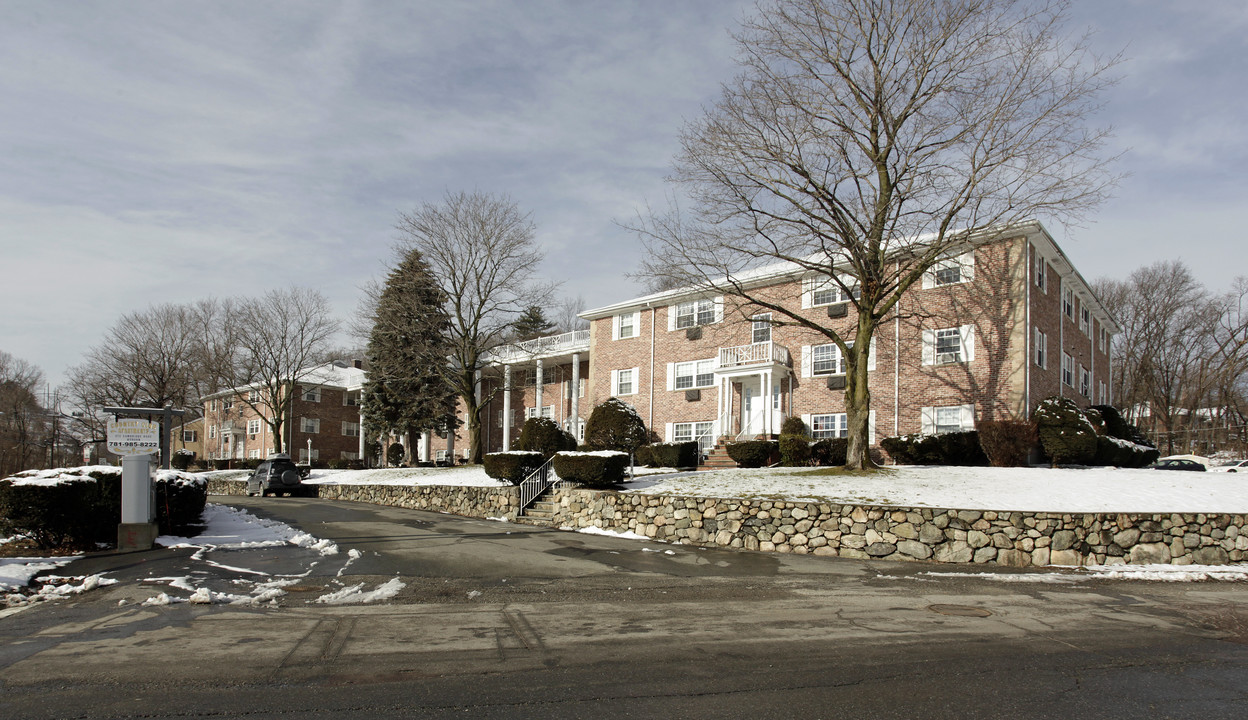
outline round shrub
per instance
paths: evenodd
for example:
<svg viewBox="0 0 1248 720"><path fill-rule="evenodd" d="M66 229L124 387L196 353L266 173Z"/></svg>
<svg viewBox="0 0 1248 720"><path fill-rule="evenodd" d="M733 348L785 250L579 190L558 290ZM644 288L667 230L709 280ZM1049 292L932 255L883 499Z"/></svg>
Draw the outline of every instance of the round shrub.
<svg viewBox="0 0 1248 720"><path fill-rule="evenodd" d="M989 421L979 421L978 429L980 445L990 464L996 467L1021 467L1027 465L1029 455L1038 442L1036 427L1032 422L1013 420Z"/></svg>
<svg viewBox="0 0 1248 720"><path fill-rule="evenodd" d="M629 454L618 451L607 451L581 452L568 451L556 453L552 460L553 468L560 479L590 488L608 488L623 482L629 463Z"/></svg>
<svg viewBox="0 0 1248 720"><path fill-rule="evenodd" d="M527 419L522 428L516 445L520 450L538 452L542 454L545 459L552 457L556 452L576 449L577 444L572 435L564 431L552 419L537 417Z"/></svg>
<svg viewBox="0 0 1248 720"><path fill-rule="evenodd" d="M1041 401L1033 416L1041 446L1053 465L1064 464L1088 464L1094 461L1097 448L1097 435L1093 426L1074 402L1068 398L1051 397Z"/></svg>
<svg viewBox="0 0 1248 720"><path fill-rule="evenodd" d="M645 424L633 408L616 398L610 398L601 404L595 407L586 423L585 432L585 445L604 450L613 450L628 453L632 453L639 447L647 443L649 439Z"/></svg>
<svg viewBox="0 0 1248 720"><path fill-rule="evenodd" d="M933 436L936 440L939 450L940 460L937 464L957 466L988 466L988 459L981 446L978 431L967 431L944 433Z"/></svg>
<svg viewBox="0 0 1248 720"><path fill-rule="evenodd" d="M389 445L387 449L386 459L390 467L396 467L402 464L405 453L405 447L400 443L396 442Z"/></svg>
<svg viewBox="0 0 1248 720"><path fill-rule="evenodd" d="M486 474L492 478L518 485L536 470L544 464L546 460L540 452L526 451L511 451L486 454L483 458L483 467Z"/></svg>
<svg viewBox="0 0 1248 720"><path fill-rule="evenodd" d="M786 418L782 423L780 431L780 435L798 435L809 438L810 436L810 431L803 419L800 416L794 415Z"/></svg>
<svg viewBox="0 0 1248 720"><path fill-rule="evenodd" d="M739 442L729 443L726 448L730 458L736 462L740 468L756 468L770 465L778 460L779 451L777 442L768 440L752 440Z"/></svg>
<svg viewBox="0 0 1248 720"><path fill-rule="evenodd" d="M841 466L846 463L848 452L848 440L844 438L826 438L817 441L811 448L813 461L819 466Z"/></svg>
<svg viewBox="0 0 1248 720"><path fill-rule="evenodd" d="M170 459L170 464L172 468L181 471L187 471L195 458L195 452L182 449L174 452Z"/></svg>

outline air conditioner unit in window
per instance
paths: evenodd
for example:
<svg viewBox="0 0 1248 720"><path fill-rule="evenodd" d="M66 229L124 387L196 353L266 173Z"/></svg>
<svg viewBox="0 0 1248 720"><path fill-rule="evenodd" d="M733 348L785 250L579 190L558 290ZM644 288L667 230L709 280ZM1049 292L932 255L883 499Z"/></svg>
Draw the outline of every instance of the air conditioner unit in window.
<svg viewBox="0 0 1248 720"><path fill-rule="evenodd" d="M961 357L959 353L937 353L936 360L937 364L944 364L957 363L961 361Z"/></svg>
<svg viewBox="0 0 1248 720"><path fill-rule="evenodd" d="M844 302L833 304L827 307L827 316L830 318L839 318L846 317L848 313L848 303Z"/></svg>
<svg viewBox="0 0 1248 720"><path fill-rule="evenodd" d="M686 401L696 401L701 400L700 389L690 389L685 391L685 397Z"/></svg>
<svg viewBox="0 0 1248 720"><path fill-rule="evenodd" d="M701 339L702 335L702 328L698 326L694 326L686 329L686 335L687 339L692 340L696 340Z"/></svg>
<svg viewBox="0 0 1248 720"><path fill-rule="evenodd" d="M827 378L827 387L831 390L844 390L847 386L847 378L843 375L838 375L836 376L831 376Z"/></svg>

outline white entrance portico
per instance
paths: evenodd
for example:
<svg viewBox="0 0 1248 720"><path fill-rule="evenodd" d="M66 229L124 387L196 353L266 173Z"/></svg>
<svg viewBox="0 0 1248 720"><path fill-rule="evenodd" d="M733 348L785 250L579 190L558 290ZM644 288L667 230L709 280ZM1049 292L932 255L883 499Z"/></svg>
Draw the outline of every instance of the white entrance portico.
<svg viewBox="0 0 1248 720"><path fill-rule="evenodd" d="M791 377L791 357L787 348L769 341L740 346L720 348L715 375L719 398L717 434L733 438L747 438L777 434L788 412L784 382ZM740 406L734 406L735 386L740 388Z"/></svg>

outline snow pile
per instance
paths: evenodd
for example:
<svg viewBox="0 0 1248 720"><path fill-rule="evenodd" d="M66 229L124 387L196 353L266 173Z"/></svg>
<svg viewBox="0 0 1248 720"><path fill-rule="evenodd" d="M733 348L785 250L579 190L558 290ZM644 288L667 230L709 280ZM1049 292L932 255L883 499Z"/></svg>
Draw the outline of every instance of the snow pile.
<svg viewBox="0 0 1248 720"><path fill-rule="evenodd" d="M368 603L390 599L397 595L406 585L399 578L394 578L371 591L363 591L365 583L361 583L318 597L315 602L321 604L335 605Z"/></svg>
<svg viewBox="0 0 1248 720"><path fill-rule="evenodd" d="M654 539L631 531L616 531L604 529L592 526L583 528L574 528L570 526L564 526L559 529L564 531L574 530L581 533L595 535L617 537L619 538L655 541Z"/></svg>
<svg viewBox="0 0 1248 720"><path fill-rule="evenodd" d="M339 548L331 541L318 539L278 521L260 518L244 511L221 505L210 503L204 508L203 519L206 525L205 531L196 537L161 536L157 538L157 543L166 547L186 547L228 550L281 546L291 544L316 550L325 555L337 554Z"/></svg>
<svg viewBox="0 0 1248 720"><path fill-rule="evenodd" d="M8 478L16 486L53 486L61 484L77 482L94 482L98 479L114 477L121 478L123 468L104 465L94 465L69 468L58 468L43 470L31 470L18 473ZM156 473L157 482L186 485L204 485L207 481L205 475L172 470L161 470Z"/></svg>
<svg viewBox="0 0 1248 720"><path fill-rule="evenodd" d="M72 557L50 558L14 557L0 558L0 592L6 593L13 592L26 587L38 573L57 568L67 564L77 558Z"/></svg>
<svg viewBox="0 0 1248 720"><path fill-rule="evenodd" d="M489 477L482 466L461 466L444 468L393 468L366 470L313 470L303 482L310 485L387 485L414 486L431 485L497 487L506 486L510 484Z"/></svg>

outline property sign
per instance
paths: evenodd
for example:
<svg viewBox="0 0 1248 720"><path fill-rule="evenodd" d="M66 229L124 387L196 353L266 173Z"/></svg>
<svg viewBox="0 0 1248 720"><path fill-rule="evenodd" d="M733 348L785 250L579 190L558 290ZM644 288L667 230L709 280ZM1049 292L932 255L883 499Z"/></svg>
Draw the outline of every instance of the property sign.
<svg viewBox="0 0 1248 720"><path fill-rule="evenodd" d="M110 453L123 456L160 453L160 423L147 420L126 418L109 420L107 427L107 448Z"/></svg>

